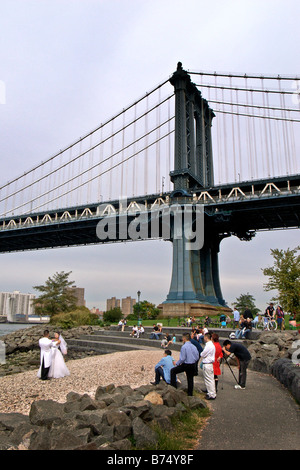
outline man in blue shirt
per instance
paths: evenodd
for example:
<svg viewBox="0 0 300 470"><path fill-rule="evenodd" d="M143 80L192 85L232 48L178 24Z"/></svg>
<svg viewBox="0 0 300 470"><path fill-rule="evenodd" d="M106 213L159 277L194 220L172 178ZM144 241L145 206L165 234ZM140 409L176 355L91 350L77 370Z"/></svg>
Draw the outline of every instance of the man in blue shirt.
<svg viewBox="0 0 300 470"><path fill-rule="evenodd" d="M182 338L183 344L180 353L180 357L176 364L176 366L171 369L171 385L177 388L176 379L176 375L179 373L185 372L186 374L188 386L188 395L191 396L193 395L194 381L194 377L196 374L196 366L199 360L199 353L196 347L192 344L190 340L191 338L189 333L184 333Z"/></svg>
<svg viewBox="0 0 300 470"><path fill-rule="evenodd" d="M170 370L174 367L175 363L175 361L172 356L171 354L172 354L170 350L167 349L164 351L164 355L162 359L156 364L155 369L155 382L151 382L152 385L156 385L159 384L161 377L166 383L170 384L171 380L170 375Z"/></svg>
<svg viewBox="0 0 300 470"><path fill-rule="evenodd" d="M203 349L198 340L197 339L197 335L196 331L195 331L191 333L191 340L190 340L192 344L196 347L199 353L199 357L200 356ZM198 361L197 361L195 366L196 368L195 376L196 375L198 375Z"/></svg>

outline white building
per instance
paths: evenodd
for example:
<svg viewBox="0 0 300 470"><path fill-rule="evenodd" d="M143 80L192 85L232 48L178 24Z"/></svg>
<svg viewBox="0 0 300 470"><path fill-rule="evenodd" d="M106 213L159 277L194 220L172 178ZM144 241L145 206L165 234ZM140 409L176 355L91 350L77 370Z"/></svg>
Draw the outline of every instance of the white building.
<svg viewBox="0 0 300 470"><path fill-rule="evenodd" d="M18 291L11 292L13 293L3 292L0 293L0 315L6 316L8 321L14 321L17 315L25 315L27 321L29 315L34 315L34 308L32 304L32 300L35 299L35 295L31 294L23 294Z"/></svg>

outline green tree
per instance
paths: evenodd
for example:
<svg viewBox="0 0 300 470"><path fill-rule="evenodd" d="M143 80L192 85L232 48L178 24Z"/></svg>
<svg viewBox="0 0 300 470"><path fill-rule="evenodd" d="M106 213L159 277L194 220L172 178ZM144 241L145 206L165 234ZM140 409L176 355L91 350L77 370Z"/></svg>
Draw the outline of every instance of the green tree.
<svg viewBox="0 0 300 470"><path fill-rule="evenodd" d="M159 309L153 304L146 300L140 302L135 304L133 308L133 313L132 318L135 319L141 318L142 320L151 319L155 319L158 317L159 313Z"/></svg>
<svg viewBox="0 0 300 470"><path fill-rule="evenodd" d="M105 322L114 323L119 322L119 321L123 316L122 312L120 308L121 307L116 307L103 313L103 319Z"/></svg>
<svg viewBox="0 0 300 470"><path fill-rule="evenodd" d="M279 303L286 312L300 312L300 254L296 254L300 251L300 245L294 249L281 250L279 249L271 249L271 253L274 259L274 263L273 266L262 269L264 275L269 277L268 283L264 284L264 288L266 291L277 290L277 294L271 300Z"/></svg>
<svg viewBox="0 0 300 470"><path fill-rule="evenodd" d="M236 309L242 314L243 314L246 308L247 307L248 307L254 316L260 312L260 309L257 308L255 304L255 300L253 296L251 294L247 293L248 294L242 294L238 297L237 297L235 302L233 304Z"/></svg>
<svg viewBox="0 0 300 470"><path fill-rule="evenodd" d="M60 313L70 312L76 308L76 298L72 292L71 288L75 281L69 281L70 272L66 273L64 271L57 273L52 277L49 277L45 283L45 285L34 286L33 288L42 294L34 300L33 304L35 308L35 312L39 315L48 315L51 317Z"/></svg>

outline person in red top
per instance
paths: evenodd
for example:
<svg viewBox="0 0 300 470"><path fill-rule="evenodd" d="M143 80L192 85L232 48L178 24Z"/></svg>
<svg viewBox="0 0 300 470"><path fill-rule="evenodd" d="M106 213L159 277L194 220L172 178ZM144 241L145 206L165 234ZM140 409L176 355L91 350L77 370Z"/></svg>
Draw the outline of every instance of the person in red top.
<svg viewBox="0 0 300 470"><path fill-rule="evenodd" d="M220 365L221 358L223 357L223 354L221 346L219 342L219 336L217 333L213 333L212 336L212 340L214 344L216 350L215 355L215 360L213 365L214 373L215 385L216 391L217 393L218 382L218 378L221 374Z"/></svg>

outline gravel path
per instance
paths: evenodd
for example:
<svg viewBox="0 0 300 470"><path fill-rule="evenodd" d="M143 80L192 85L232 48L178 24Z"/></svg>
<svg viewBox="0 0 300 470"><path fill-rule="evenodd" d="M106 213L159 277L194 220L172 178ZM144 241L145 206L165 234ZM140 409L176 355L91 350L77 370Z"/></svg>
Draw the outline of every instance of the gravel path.
<svg viewBox="0 0 300 470"><path fill-rule="evenodd" d="M98 356L86 357L88 358L67 361L67 366L70 371L70 375L61 379L53 379L46 381L42 381L37 378L37 370L6 376L0 378L0 413L17 412L25 414L29 414L30 408L33 401L44 399L52 399L59 402L64 402L68 393L72 391L82 394L87 393L93 397L98 386L113 383L117 386L120 385L130 385L133 389L154 380L154 366L163 357L163 350L151 351L142 351L119 352ZM173 356L176 361L179 357L179 352L174 351Z"/></svg>

